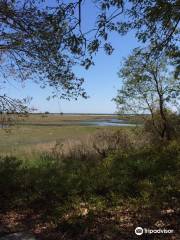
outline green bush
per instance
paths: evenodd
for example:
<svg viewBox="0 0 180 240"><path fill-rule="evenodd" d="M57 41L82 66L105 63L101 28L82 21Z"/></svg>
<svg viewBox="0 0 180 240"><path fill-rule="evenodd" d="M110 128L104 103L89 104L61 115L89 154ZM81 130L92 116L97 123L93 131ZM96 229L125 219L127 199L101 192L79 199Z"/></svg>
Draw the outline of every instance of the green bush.
<svg viewBox="0 0 180 240"><path fill-rule="evenodd" d="M123 196L127 198L140 198L146 196L150 204L154 202L165 202L170 201L174 198L178 198L178 187L180 187L179 177L180 165L180 147L177 142L172 142L167 146L159 148L152 147L133 151L130 153L118 153L115 155L111 156L111 160L112 164L111 169L111 175L113 179L113 189Z"/></svg>
<svg viewBox="0 0 180 240"><path fill-rule="evenodd" d="M161 131L162 133L163 125L163 121L158 111L157 110L154 114L153 119L150 117L145 120L144 125L144 130L145 134L149 134L149 135L151 142L152 143L153 143L156 145L162 142L162 138L160 136ZM170 140L179 139L180 137L180 117L178 114L174 113L167 109L165 112L166 122L166 130L168 134Z"/></svg>
<svg viewBox="0 0 180 240"><path fill-rule="evenodd" d="M9 156L5 157L0 157L0 209L3 210L10 207L15 204L16 199L21 195L20 186L22 182L21 170L22 162L14 157L10 157Z"/></svg>
<svg viewBox="0 0 180 240"><path fill-rule="evenodd" d="M104 158L93 154L89 154L85 151L80 151L76 149L66 156L59 155L55 152L44 154L35 162L30 160L24 162L13 157L0 157L0 199L1 209L18 208L30 208L47 212L54 216L71 212L78 208L82 203L93 205L97 208L101 208L107 205L118 205L120 201L127 203L132 200L139 201L143 201L150 206L158 203L162 205L165 203L170 205L179 198L179 191L180 183L179 179L180 163L180 147L177 141L171 141L170 143L160 147L155 147L154 145L141 148L137 147L125 148L120 148L112 151Z"/></svg>

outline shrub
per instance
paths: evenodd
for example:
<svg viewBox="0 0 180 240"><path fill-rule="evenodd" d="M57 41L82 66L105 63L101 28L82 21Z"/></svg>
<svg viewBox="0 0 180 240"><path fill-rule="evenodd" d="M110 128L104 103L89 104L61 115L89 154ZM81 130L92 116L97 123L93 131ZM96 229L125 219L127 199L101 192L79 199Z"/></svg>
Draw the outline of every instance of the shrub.
<svg viewBox="0 0 180 240"><path fill-rule="evenodd" d="M163 140L160 135L161 131L162 133L163 125L163 121L161 118L159 113L155 111L154 116L154 123L152 119L148 118L146 120L144 126L145 133L149 133L149 136L151 140L151 142L157 144ZM180 136L180 116L168 110L165 111L167 126L167 130L169 140L178 139Z"/></svg>
<svg viewBox="0 0 180 240"><path fill-rule="evenodd" d="M32 164L31 160L24 162L12 157L0 157L0 199L1 209L12 208L32 208L38 211L48 212L48 215L59 216L75 211L82 203L91 205L94 198L96 200L96 208L108 205L118 205L120 200L127 204L130 200L142 201L151 206L159 204L163 205L164 203L172 205L174 200L180 198L178 190L180 186L179 178L180 162L180 147L177 141L173 141L161 147L152 145L145 146L141 148L136 146L128 140L122 145L122 139L128 139L128 135L122 135L122 131L117 137L117 145L112 142L113 134L118 134L114 132L109 138L109 147L105 148L105 157L95 151L90 154L86 144L71 148L68 154L64 154L56 148L51 152L45 153ZM96 139L98 144L100 138L104 139L101 136ZM98 146L101 150L102 145Z"/></svg>
<svg viewBox="0 0 180 240"><path fill-rule="evenodd" d="M180 185L178 174L180 169L180 148L177 142L172 142L167 146L159 148L152 147L143 149L136 150L129 153L124 154L118 153L115 155L111 156L112 160L111 173L113 180L113 191L118 192L123 196L127 198L140 198L146 195L148 198L149 204L164 202L170 201L174 198L178 199L178 188Z"/></svg>
<svg viewBox="0 0 180 240"><path fill-rule="evenodd" d="M14 157L10 157L8 156L6 157L0 157L0 209L2 209L6 207L7 206L9 207L14 201L17 195L21 194L20 193L19 185L22 180L20 177L20 170L22 163L22 162Z"/></svg>
<svg viewBox="0 0 180 240"><path fill-rule="evenodd" d="M130 151L133 146L133 137L128 130L126 130L120 129L122 130L114 131L106 130L99 132L90 138L93 150L103 158L107 157L108 155L109 154L114 152L118 150L119 149L126 151Z"/></svg>

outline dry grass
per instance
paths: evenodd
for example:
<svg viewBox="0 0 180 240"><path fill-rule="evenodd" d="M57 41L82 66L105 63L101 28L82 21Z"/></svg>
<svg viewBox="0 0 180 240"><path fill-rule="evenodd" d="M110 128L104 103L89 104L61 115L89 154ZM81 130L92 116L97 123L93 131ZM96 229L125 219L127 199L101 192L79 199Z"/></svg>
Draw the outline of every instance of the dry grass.
<svg viewBox="0 0 180 240"><path fill-rule="evenodd" d="M0 128L0 150L1 154L13 153L14 154L32 151L41 151L45 149L48 150L53 145L57 142L59 143L68 140L81 139L90 134L99 130L100 128L93 127L87 126L66 126L62 127L62 126L57 127L47 126L21 126L12 128L10 132L7 132Z"/></svg>
<svg viewBox="0 0 180 240"><path fill-rule="evenodd" d="M61 123L69 121L78 121L93 120L108 119L112 117L108 115L70 115L46 114L30 114L30 115L21 119L22 120L24 120L20 122L29 123L37 124L40 123ZM113 116L113 118L116 118L116 116Z"/></svg>
<svg viewBox="0 0 180 240"><path fill-rule="evenodd" d="M118 150L123 151L129 151L136 146L136 134L130 130L126 129L110 129L101 129L101 131L97 131L93 133L84 136L77 139L68 139L59 142L57 141L54 146L49 147L45 153L49 153L59 158L82 159L89 159L106 158L110 152L112 153Z"/></svg>
<svg viewBox="0 0 180 240"><path fill-rule="evenodd" d="M99 138L99 142L99 143L93 146L98 152L98 145L104 145L104 148L107 148L106 144L106 140L102 139L103 138L109 138L110 134L104 132L107 128L107 132L112 131L112 132L119 127L108 127L86 126L79 126L78 123L80 121L88 121L93 120L108 119L112 117L105 115L68 115L46 114L31 114L27 117L21 118L21 121L16 125L7 130L8 129L0 129L0 150L1 154L9 154L22 157L34 157L40 154L45 151L51 151L53 147L59 145L63 145L64 152L68 152L64 148L71 149L75 145L80 147L82 143L90 148L92 148L88 142L94 142L93 138ZM98 135L98 134L102 132L103 132L104 136L101 134L101 140ZM116 138L115 142L112 138L112 144L115 144ZM70 124L66 125L67 121ZM91 137L92 135L92 139L88 139Z"/></svg>

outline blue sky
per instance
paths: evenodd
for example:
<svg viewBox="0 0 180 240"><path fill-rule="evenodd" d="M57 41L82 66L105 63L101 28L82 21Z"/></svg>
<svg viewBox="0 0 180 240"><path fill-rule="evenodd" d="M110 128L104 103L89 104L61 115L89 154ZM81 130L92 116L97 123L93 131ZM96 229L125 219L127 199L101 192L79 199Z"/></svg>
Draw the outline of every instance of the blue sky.
<svg viewBox="0 0 180 240"><path fill-rule="evenodd" d="M116 34L112 34L110 40L112 44L115 49L112 55L108 56L102 51L98 52L94 59L96 65L87 70L86 70L79 66L75 67L75 72L77 75L85 78L85 82L84 86L90 98L86 100L81 98L76 101L71 100L71 101L60 100L56 98L47 102L46 98L51 94L52 89L48 88L46 89L42 89L36 84L32 82L27 82L24 86L20 83L13 83L7 86L6 91L10 96L20 98L30 96L34 98L30 104L41 112L47 111L52 112L77 113L113 113L117 110L115 104L111 99L116 96L117 91L121 86L121 79L118 78L117 73L120 67L123 57L127 57L134 47L136 47L139 45L136 40L132 32L127 35L123 37ZM87 1L88 3L84 6L82 19L87 28L95 17L96 9L92 7L89 3L91 1Z"/></svg>

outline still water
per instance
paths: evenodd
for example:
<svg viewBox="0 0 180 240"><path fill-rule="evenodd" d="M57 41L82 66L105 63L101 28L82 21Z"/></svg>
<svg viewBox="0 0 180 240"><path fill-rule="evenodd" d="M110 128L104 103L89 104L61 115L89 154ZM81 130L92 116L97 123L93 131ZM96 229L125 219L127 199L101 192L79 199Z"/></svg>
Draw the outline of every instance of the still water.
<svg viewBox="0 0 180 240"><path fill-rule="evenodd" d="M77 125L84 125L99 126L136 126L136 124L129 123L128 121L116 119L99 119L101 120L97 120L83 121L79 121L79 124Z"/></svg>
<svg viewBox="0 0 180 240"><path fill-rule="evenodd" d="M45 126L74 126L72 125L81 126L108 126L121 127L132 126L136 126L138 125L134 123L130 123L130 122L126 120L122 120L113 118L111 119L112 118L108 119L102 119L88 120L84 120L68 121L63 121L59 123L37 123L27 122L23 122L23 125L28 125ZM8 128L8 125L3 125L3 127L0 123L0 128ZM19 125L18 122L17 124ZM21 126L21 123L20 124Z"/></svg>

